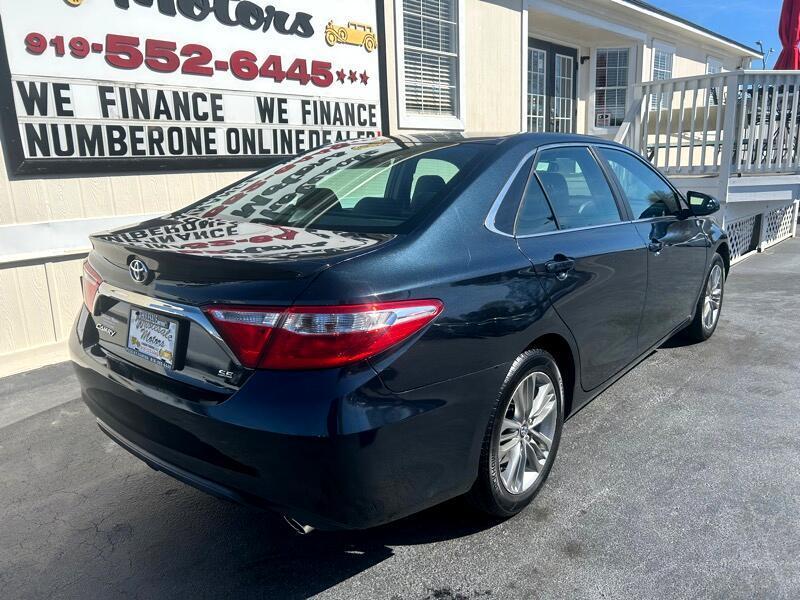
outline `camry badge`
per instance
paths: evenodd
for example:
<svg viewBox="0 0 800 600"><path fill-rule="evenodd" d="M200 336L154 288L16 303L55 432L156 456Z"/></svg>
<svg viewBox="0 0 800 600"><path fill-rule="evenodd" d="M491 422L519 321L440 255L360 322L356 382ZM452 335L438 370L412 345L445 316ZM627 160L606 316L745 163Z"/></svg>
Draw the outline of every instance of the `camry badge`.
<svg viewBox="0 0 800 600"><path fill-rule="evenodd" d="M129 272L132 279L138 283L146 283L150 273L148 268L140 259L134 259L129 264Z"/></svg>
<svg viewBox="0 0 800 600"><path fill-rule="evenodd" d="M117 332L113 329L101 323L97 323L96 325L96 329L110 336L110 337L114 337L115 336Z"/></svg>

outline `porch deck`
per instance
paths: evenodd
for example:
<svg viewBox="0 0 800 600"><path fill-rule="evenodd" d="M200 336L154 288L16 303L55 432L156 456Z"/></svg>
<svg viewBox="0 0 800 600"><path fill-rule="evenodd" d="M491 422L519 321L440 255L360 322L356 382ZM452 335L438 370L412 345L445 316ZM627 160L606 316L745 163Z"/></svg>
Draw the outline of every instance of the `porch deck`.
<svg viewBox="0 0 800 600"><path fill-rule="evenodd" d="M639 152L685 189L696 189L717 195L723 204L723 222L731 237L733 258L739 259L750 252L763 249L796 234L800 193L800 73L792 71L737 71L642 83L635 86L632 105L615 139Z"/></svg>

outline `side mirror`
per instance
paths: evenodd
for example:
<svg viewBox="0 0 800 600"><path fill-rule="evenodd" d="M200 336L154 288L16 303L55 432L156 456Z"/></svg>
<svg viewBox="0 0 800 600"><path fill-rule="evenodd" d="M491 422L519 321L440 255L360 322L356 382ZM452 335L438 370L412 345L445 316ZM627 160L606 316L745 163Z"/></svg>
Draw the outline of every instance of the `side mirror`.
<svg viewBox="0 0 800 600"><path fill-rule="evenodd" d="M709 216L719 211L721 206L718 200L710 195L701 192L689 191L687 197L692 214L696 216Z"/></svg>

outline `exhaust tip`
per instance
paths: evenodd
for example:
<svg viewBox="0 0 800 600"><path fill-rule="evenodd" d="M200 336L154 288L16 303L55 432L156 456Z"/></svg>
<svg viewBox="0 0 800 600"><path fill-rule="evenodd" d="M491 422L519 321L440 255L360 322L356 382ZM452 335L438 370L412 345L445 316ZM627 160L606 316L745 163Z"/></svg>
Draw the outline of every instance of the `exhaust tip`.
<svg viewBox="0 0 800 600"><path fill-rule="evenodd" d="M315 528L309 525L304 525L292 518L286 515L282 515L287 524L297 533L301 535L305 535L310 534Z"/></svg>

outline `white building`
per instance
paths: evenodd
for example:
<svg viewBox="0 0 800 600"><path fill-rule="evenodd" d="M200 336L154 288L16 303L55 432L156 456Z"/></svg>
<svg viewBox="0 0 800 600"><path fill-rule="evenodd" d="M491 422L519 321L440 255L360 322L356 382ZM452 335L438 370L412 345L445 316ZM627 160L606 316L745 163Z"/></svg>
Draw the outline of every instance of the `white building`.
<svg viewBox="0 0 800 600"><path fill-rule="evenodd" d="M716 193L723 202L736 256L793 234L800 180L797 115L800 80L796 75L745 71L760 54L751 48L637 0L334 0L276 0L270 10L248 0L184 3L173 0L0 0L3 34L0 50L0 117L4 160L0 165L0 375L66 358L65 338L81 300L78 280L90 233L170 211L210 193L278 155L288 155L338 137L448 130L470 132L562 131L598 135L625 141L679 180L679 185Z"/></svg>

